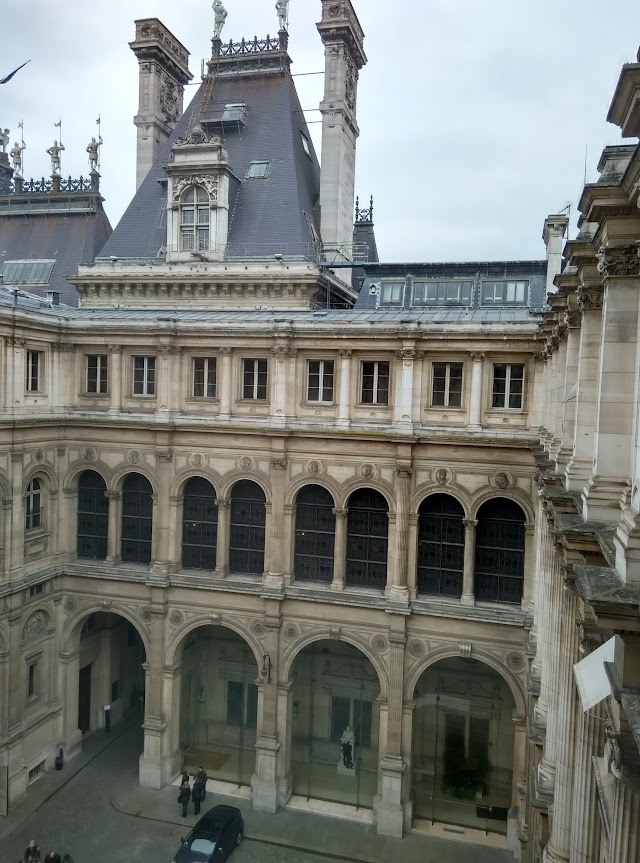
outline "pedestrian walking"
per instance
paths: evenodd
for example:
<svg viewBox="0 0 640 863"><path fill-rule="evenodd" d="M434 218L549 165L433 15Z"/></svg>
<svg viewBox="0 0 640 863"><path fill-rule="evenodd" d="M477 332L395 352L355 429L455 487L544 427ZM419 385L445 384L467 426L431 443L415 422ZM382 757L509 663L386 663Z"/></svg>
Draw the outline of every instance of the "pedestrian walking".
<svg viewBox="0 0 640 863"><path fill-rule="evenodd" d="M35 840L31 840L25 851L23 860L27 863L38 863L41 859L41 854L39 846L37 846Z"/></svg>
<svg viewBox="0 0 640 863"><path fill-rule="evenodd" d="M190 778L188 770L184 770L182 775L181 782L181 783L188 782L189 782Z"/></svg>
<svg viewBox="0 0 640 863"><path fill-rule="evenodd" d="M191 794L194 806L194 812L197 816L200 812L201 803L204 799L205 790L203 782L196 777Z"/></svg>
<svg viewBox="0 0 640 863"><path fill-rule="evenodd" d="M206 771L203 766L200 766L196 774L196 780L202 782L202 801L204 801L206 794L206 783L208 779L208 775Z"/></svg>
<svg viewBox="0 0 640 863"><path fill-rule="evenodd" d="M188 804L191 794L191 790L188 778L186 781L183 781L180 787L180 792L178 798L178 802L182 804L182 816L183 818L187 816L187 810Z"/></svg>

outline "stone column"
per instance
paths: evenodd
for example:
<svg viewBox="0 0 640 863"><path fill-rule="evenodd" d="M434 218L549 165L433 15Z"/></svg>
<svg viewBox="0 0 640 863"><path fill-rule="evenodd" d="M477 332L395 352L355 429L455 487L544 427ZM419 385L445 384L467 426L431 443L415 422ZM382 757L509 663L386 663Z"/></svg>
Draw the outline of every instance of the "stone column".
<svg viewBox="0 0 640 863"><path fill-rule="evenodd" d="M408 519L408 538L407 561L407 585L410 599L415 599L418 593L417 580L417 554L418 532L418 519L419 517L417 513L410 513Z"/></svg>
<svg viewBox="0 0 640 863"><path fill-rule="evenodd" d="M175 349L166 345L161 345L158 349L157 390L157 413L164 414L168 413L170 409L171 391L171 356L175 353Z"/></svg>
<svg viewBox="0 0 640 863"><path fill-rule="evenodd" d="M287 460L285 456L271 459L272 471L271 475L272 487L272 495L271 522L270 527L266 534L269 545L269 553L268 570L266 566L265 586L278 590L282 590L284 573L283 564L283 550L286 539L284 531L284 508Z"/></svg>
<svg viewBox="0 0 640 863"><path fill-rule="evenodd" d="M277 755L277 782L278 806L285 807L290 798L292 793L291 754L292 736L291 720L293 703L292 697L293 693L293 679L284 682L280 681L277 688L277 719L278 737L280 745Z"/></svg>
<svg viewBox="0 0 640 863"><path fill-rule="evenodd" d="M476 532L478 521L473 519L464 519L463 523L465 530L464 562L463 579L463 586L461 600L462 605L475 605L475 554Z"/></svg>
<svg viewBox="0 0 640 863"><path fill-rule="evenodd" d="M61 493L58 500L58 506L55 545L55 550L58 558L67 561L74 559L77 555L77 511L78 491L77 487L66 487L61 489ZM64 477L64 473L60 471L59 475Z"/></svg>
<svg viewBox="0 0 640 863"><path fill-rule="evenodd" d="M122 353L122 349L120 345L109 345L108 349L110 357L109 382L110 398L109 413L119 413L122 408L122 388L123 384Z"/></svg>
<svg viewBox="0 0 640 863"><path fill-rule="evenodd" d="M562 408L562 438L561 445L556 455L556 469L557 473L563 473L573 453L573 447L575 435L575 425L577 393L569 396L577 381L580 343L580 325L581 315L576 311L570 311L564 316L567 324L566 361L564 383L564 390L559 404Z"/></svg>
<svg viewBox="0 0 640 863"><path fill-rule="evenodd" d="M230 528L230 509L231 503L230 499L223 499L217 498L215 503L218 510L217 527L216 554L216 568L214 574L216 578L225 578L229 572L229 550Z"/></svg>
<svg viewBox="0 0 640 863"><path fill-rule="evenodd" d="M294 568L295 566L294 554L295 535L295 506L292 504L285 504L283 525L284 537L282 552L283 584L287 587L295 576Z"/></svg>
<svg viewBox="0 0 640 863"><path fill-rule="evenodd" d="M12 516L11 512L13 504L12 497L6 497L1 500L3 527L3 541L4 549L2 563L2 580L9 577L11 555L12 539Z"/></svg>
<svg viewBox="0 0 640 863"><path fill-rule="evenodd" d="M381 793L377 808L377 834L402 838L404 815L402 788L405 767L402 756L403 699L404 683L404 657L406 638L403 632L391 632L389 639L389 687L385 746L380 766L381 780Z"/></svg>
<svg viewBox="0 0 640 863"><path fill-rule="evenodd" d="M412 346L405 346L396 354L400 361L396 376L395 401L393 419L393 423L396 429L409 433L413 432L412 414L413 380L414 361L416 357L416 352Z"/></svg>
<svg viewBox="0 0 640 863"><path fill-rule="evenodd" d="M388 569L387 592L391 603L398 603L404 606L408 605L409 595L407 584L407 566L409 514L411 483L413 471L409 465L401 465L396 468L396 514L394 529L390 537L389 547L391 551L388 563Z"/></svg>
<svg viewBox="0 0 640 863"><path fill-rule="evenodd" d="M7 374L11 376L10 387L11 385L11 410L21 412L24 410L24 403L26 372L26 353L24 349L25 343L25 339L20 337L16 337L8 341L7 360L8 358Z"/></svg>
<svg viewBox="0 0 640 863"><path fill-rule="evenodd" d="M166 784L170 783L179 773L181 768L182 754L180 747L180 718L181 712L182 662L179 661L172 665L164 665L163 670L163 685L162 708L163 715L169 719L166 732L163 736L161 745L162 771L166 779Z"/></svg>
<svg viewBox="0 0 640 863"><path fill-rule="evenodd" d="M169 728L169 719L179 722L179 717L167 717L164 711L164 678L165 626L166 610L163 605L163 588L152 588L149 651L143 666L145 670L145 714L143 726L144 732L144 749L139 761L139 784L143 787L159 789L173 781L172 771L174 766L173 754L168 752L170 735Z"/></svg>
<svg viewBox="0 0 640 863"><path fill-rule="evenodd" d="M335 518L334 559L334 563L333 578L331 586L332 590L343 590L345 585L346 559L347 533L347 523L348 509L340 509L334 508L332 511Z"/></svg>
<svg viewBox="0 0 640 863"><path fill-rule="evenodd" d="M232 411L232 389L233 385L232 374L232 347L222 347L220 350L221 364L219 384L220 400L220 408L219 419L230 419Z"/></svg>
<svg viewBox="0 0 640 863"><path fill-rule="evenodd" d="M601 825L599 810L597 784L593 764L593 758L602 758L605 738L605 710L602 702L586 712L580 711L578 724L573 795L573 817L570 842L570 858L573 863L600 863Z"/></svg>
<svg viewBox="0 0 640 863"><path fill-rule="evenodd" d="M287 391L288 347L277 344L271 351L273 357L271 377L271 397L270 401L271 409L270 422L272 425L281 426L285 424L287 399Z"/></svg>
<svg viewBox="0 0 640 863"><path fill-rule="evenodd" d="M176 526L171 517L175 514L175 509L171 504L169 491L171 486L173 454L171 449L157 449L156 454L156 471L158 479L158 494L154 496L152 559L152 573L154 577L167 578L172 563L175 568L175 560L170 560L170 550L172 543L172 538L175 534Z"/></svg>
<svg viewBox="0 0 640 863"><path fill-rule="evenodd" d="M76 647L68 652L60 652L59 659L62 676L62 683L61 690L64 694L64 727L63 732L65 740L65 746L64 753L67 760L73 757L82 750L82 733L78 727L79 672L80 668L80 648Z"/></svg>
<svg viewBox="0 0 640 863"><path fill-rule="evenodd" d="M557 327L558 335L558 346L556 350L556 370L555 401L553 405L552 428L552 438L550 446L550 458L555 461L563 441L563 428L567 357L566 326L563 324Z"/></svg>
<svg viewBox="0 0 640 863"><path fill-rule="evenodd" d="M265 654L263 669L267 672L259 685L258 714L258 723L256 747L256 768L251 780L251 794L253 807L259 811L276 812L278 807L278 753L281 745L278 733L278 648L280 621L278 616L266 616L266 630L263 643ZM277 615L280 610L276 607L273 611ZM278 605L272 601L268 605Z"/></svg>
<svg viewBox="0 0 640 863"><path fill-rule="evenodd" d="M483 373L483 361L486 354L474 352L470 354L472 361L470 393L469 427L475 429L480 429L482 426L481 420L482 414L482 395Z"/></svg>
<svg viewBox="0 0 640 863"><path fill-rule="evenodd" d="M531 433L539 437L543 435L543 410L545 394L546 368L546 352L542 351L534 354L533 388L530 390L531 396L531 400L529 412L530 426Z"/></svg>
<svg viewBox="0 0 640 863"><path fill-rule="evenodd" d="M336 423L337 426L348 427L350 423L351 400L350 396L351 382L351 364L352 350L342 350L340 351L339 394L339 400L338 415Z"/></svg>
<svg viewBox="0 0 640 863"><path fill-rule="evenodd" d="M106 493L109 501L108 514L107 562L114 565L120 562L121 517L121 506L122 496L121 492L110 491Z"/></svg>
<svg viewBox="0 0 640 863"><path fill-rule="evenodd" d="M612 768L615 777L613 796L612 819L610 834L610 850L608 860L612 863L638 863L640 859L640 780L637 775L626 777L621 775L619 770Z"/></svg>
<svg viewBox="0 0 640 863"><path fill-rule="evenodd" d="M25 533L24 510L23 465L24 450L12 450L11 455L11 478L13 505L11 511L11 543L9 553L10 569L12 576L18 574L24 559L24 539Z"/></svg>

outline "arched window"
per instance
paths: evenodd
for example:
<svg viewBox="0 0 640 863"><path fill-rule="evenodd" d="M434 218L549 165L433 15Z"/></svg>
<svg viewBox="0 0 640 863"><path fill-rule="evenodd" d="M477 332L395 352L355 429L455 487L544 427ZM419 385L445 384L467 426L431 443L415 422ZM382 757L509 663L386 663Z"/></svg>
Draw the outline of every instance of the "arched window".
<svg viewBox="0 0 640 863"><path fill-rule="evenodd" d="M418 530L417 585L418 593L433 594L456 597L460 597L462 593L464 561L465 528L463 523L464 511L459 502L449 495L443 494L434 494L424 499L419 508Z"/></svg>
<svg viewBox="0 0 640 863"><path fill-rule="evenodd" d="M525 540L525 517L521 508L515 502L502 498L495 498L484 503L479 509L477 519L475 569L475 595L477 600L490 602L521 603L523 589Z"/></svg>
<svg viewBox="0 0 640 863"><path fill-rule="evenodd" d="M109 503L106 494L106 485L104 479L97 472L88 470L81 475L78 486L77 539L77 558L105 560L107 556L108 516Z"/></svg>
<svg viewBox="0 0 640 863"><path fill-rule="evenodd" d="M297 580L331 582L333 577L335 527L335 519L333 514L334 502L330 493L324 487L309 484L303 487L296 495L294 573Z"/></svg>
<svg viewBox="0 0 640 863"><path fill-rule="evenodd" d="M214 570L216 565L217 509L215 503L216 493L211 483L202 477L193 477L185 484L183 500L182 567L207 570Z"/></svg>
<svg viewBox="0 0 640 863"><path fill-rule="evenodd" d="M359 489L350 496L348 503L346 569L345 577L347 585L377 588L385 588L387 573L388 529L388 507L385 498L377 491L370 489Z"/></svg>
<svg viewBox="0 0 640 863"><path fill-rule="evenodd" d="M246 480L241 480L233 486L231 493L229 572L262 575L264 568L265 525L265 497L263 491L256 483Z"/></svg>
<svg viewBox="0 0 640 863"><path fill-rule="evenodd" d="M180 245L181 251L205 251L209 249L210 235L209 225L210 221L210 200L208 192L202 186L192 186L185 191L181 197L180 214Z"/></svg>
<svg viewBox="0 0 640 863"><path fill-rule="evenodd" d="M127 476L124 482L122 492L122 525L121 556L122 562L143 563L149 563L151 559L152 523L153 512L152 489L151 485L145 477L135 472Z"/></svg>
<svg viewBox="0 0 640 863"><path fill-rule="evenodd" d="M43 491L42 481L37 478L33 478L27 485L25 499L25 530L34 530L43 526L44 522Z"/></svg>

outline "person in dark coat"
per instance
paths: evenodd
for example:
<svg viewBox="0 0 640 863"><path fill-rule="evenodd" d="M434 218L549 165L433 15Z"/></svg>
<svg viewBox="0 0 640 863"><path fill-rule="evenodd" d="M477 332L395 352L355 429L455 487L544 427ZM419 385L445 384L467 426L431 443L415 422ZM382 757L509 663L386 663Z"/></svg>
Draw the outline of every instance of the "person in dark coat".
<svg viewBox="0 0 640 863"><path fill-rule="evenodd" d="M62 859L62 863L74 863L72 856L69 854L65 854Z"/></svg>
<svg viewBox="0 0 640 863"><path fill-rule="evenodd" d="M197 816L200 812L201 803L204 799L205 791L204 783L196 777L191 794L194 805L194 812Z"/></svg>
<svg viewBox="0 0 640 863"><path fill-rule="evenodd" d="M62 863L60 854L51 850L44 858L45 863Z"/></svg>
<svg viewBox="0 0 640 863"><path fill-rule="evenodd" d="M190 776L188 771L184 769L181 779L181 784L185 783L190 781Z"/></svg>
<svg viewBox="0 0 640 863"><path fill-rule="evenodd" d="M204 801L206 794L206 783L208 779L208 775L206 771L203 766L200 766L196 774L196 780L202 782L202 801Z"/></svg>
<svg viewBox="0 0 640 863"><path fill-rule="evenodd" d="M178 798L178 802L182 804L182 817L186 817L188 804L191 794L191 790L188 778L186 781L183 781L180 787L180 792Z"/></svg>
<svg viewBox="0 0 640 863"><path fill-rule="evenodd" d="M39 846L37 846L35 840L31 840L25 851L24 855L24 859L25 863L38 863L41 858L41 854Z"/></svg>

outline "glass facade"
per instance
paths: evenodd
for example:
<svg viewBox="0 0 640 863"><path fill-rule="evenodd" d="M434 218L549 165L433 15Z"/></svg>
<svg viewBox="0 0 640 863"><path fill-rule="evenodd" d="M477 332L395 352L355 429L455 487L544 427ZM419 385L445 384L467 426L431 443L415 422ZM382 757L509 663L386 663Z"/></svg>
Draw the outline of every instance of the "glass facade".
<svg viewBox="0 0 640 863"><path fill-rule="evenodd" d="M296 498L294 571L296 580L331 582L333 577L333 570L335 535L335 518L333 514L334 502L330 493L323 487L316 485L306 485L298 493Z"/></svg>
<svg viewBox="0 0 640 863"><path fill-rule="evenodd" d="M239 635L223 627L203 626L187 636L183 651L180 720L180 745L183 755L183 767L195 773L200 765L204 766L210 778L250 786L251 777L255 770L255 752L257 724L258 690L256 683L258 671L254 655L246 643Z"/></svg>
<svg viewBox="0 0 640 863"><path fill-rule="evenodd" d="M508 812L512 798L514 728L512 719L514 707L513 697L506 681L495 671L479 661L456 657L435 662L421 676L416 687L412 750L412 780L416 819L424 819L480 829L489 832L506 833Z"/></svg>
<svg viewBox="0 0 640 863"><path fill-rule="evenodd" d="M372 808L378 779L379 701L380 690L377 673L369 660L356 647L334 640L322 640L305 647L294 660L291 714L292 741L291 764L294 794L367 808Z"/></svg>
<svg viewBox="0 0 640 863"><path fill-rule="evenodd" d="M78 486L77 543L77 558L105 560L107 555L108 515L109 503L106 492L106 485L104 479L94 471L85 471L80 478Z"/></svg>

